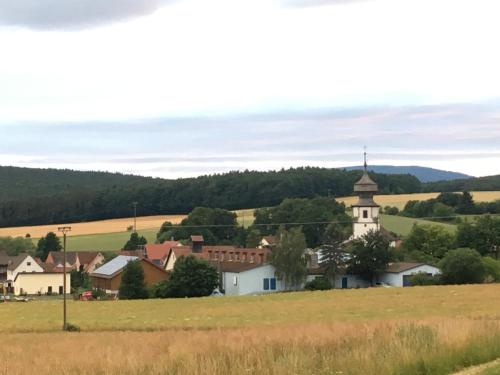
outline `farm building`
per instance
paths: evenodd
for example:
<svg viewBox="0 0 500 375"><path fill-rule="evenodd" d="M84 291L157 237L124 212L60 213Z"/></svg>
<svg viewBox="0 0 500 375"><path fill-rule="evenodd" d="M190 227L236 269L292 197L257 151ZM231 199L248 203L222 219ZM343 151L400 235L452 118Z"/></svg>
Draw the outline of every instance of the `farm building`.
<svg viewBox="0 0 500 375"><path fill-rule="evenodd" d="M147 286L151 286L167 278L168 274L164 269L147 259L134 256L128 256L120 255L98 268L91 274L92 286L95 288L103 289L108 293L117 293L119 289L123 270L130 261L140 260L144 273L145 282Z"/></svg>
<svg viewBox="0 0 500 375"><path fill-rule="evenodd" d="M22 272L17 274L13 284L14 288L14 295L22 295L29 294L27 295L48 294L63 294L64 277L62 273L56 272L36 272L34 273ZM67 293L70 293L71 277L68 272L66 275L66 283Z"/></svg>

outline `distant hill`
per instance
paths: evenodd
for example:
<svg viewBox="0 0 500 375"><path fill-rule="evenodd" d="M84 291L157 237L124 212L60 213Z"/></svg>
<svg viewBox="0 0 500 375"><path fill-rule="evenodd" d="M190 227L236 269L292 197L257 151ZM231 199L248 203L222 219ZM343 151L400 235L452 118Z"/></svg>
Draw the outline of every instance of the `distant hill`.
<svg viewBox="0 0 500 375"><path fill-rule="evenodd" d="M279 204L284 198L308 198L318 196L343 196L352 194L353 184L361 175L361 171L348 171L336 169L314 168L300 168L268 172L244 171L174 180L170 180L101 172L82 172L69 170L39 169L8 167L0 167L0 227L62 223L130 217L133 213L132 202L138 201L138 215L184 214L199 206L216 207L230 209L273 206ZM409 193L422 191L421 182L415 177L410 175L396 175L374 174L381 193Z"/></svg>
<svg viewBox="0 0 500 375"><path fill-rule="evenodd" d="M370 165L369 170L376 173L389 174L409 174L415 176L422 182L449 181L449 180L466 179L473 178L471 176L461 173L436 169L432 168L416 166L406 166ZM362 170L363 166L344 167L341 169L352 170Z"/></svg>

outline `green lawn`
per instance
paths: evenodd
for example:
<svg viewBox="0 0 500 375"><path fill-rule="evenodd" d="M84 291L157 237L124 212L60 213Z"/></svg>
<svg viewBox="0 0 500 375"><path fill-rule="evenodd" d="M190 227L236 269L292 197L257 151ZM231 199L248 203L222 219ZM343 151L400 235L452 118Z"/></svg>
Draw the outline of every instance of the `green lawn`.
<svg viewBox="0 0 500 375"><path fill-rule="evenodd" d="M428 224L440 226L444 228L451 233L455 233L457 226L452 224L447 224L433 221L411 218L401 216L385 215L380 215L381 225L388 230L402 236L405 236L409 234L412 228L415 223L420 224Z"/></svg>
<svg viewBox="0 0 500 375"><path fill-rule="evenodd" d="M68 251L115 251L120 250L130 237L130 232L120 232L118 233L111 233L76 236L70 236L67 240L67 245ZM158 229L149 229L138 231L139 234L145 237L150 244L155 242Z"/></svg>

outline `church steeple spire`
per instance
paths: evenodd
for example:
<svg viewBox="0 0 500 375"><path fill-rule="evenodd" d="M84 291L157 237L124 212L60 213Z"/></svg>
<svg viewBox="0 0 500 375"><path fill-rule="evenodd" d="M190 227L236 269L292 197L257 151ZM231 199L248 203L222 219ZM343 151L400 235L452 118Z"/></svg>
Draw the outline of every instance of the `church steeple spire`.
<svg viewBox="0 0 500 375"><path fill-rule="evenodd" d="M364 172L367 173L367 159L366 146L364 146Z"/></svg>

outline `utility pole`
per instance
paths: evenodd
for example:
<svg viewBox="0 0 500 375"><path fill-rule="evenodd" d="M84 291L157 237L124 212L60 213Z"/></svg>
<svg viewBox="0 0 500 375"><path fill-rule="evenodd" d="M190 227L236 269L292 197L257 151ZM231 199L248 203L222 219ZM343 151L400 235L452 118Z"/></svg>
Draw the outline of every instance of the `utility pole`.
<svg viewBox="0 0 500 375"><path fill-rule="evenodd" d="M133 202L132 203L132 204L134 208L134 233L138 232L137 231L136 224L137 208L138 203L139 202L135 201Z"/></svg>
<svg viewBox="0 0 500 375"><path fill-rule="evenodd" d="M70 226L64 226L62 227L58 227L58 231L63 233L63 330L66 331L67 327L67 322L66 291L67 286L66 283L66 233L72 230Z"/></svg>

